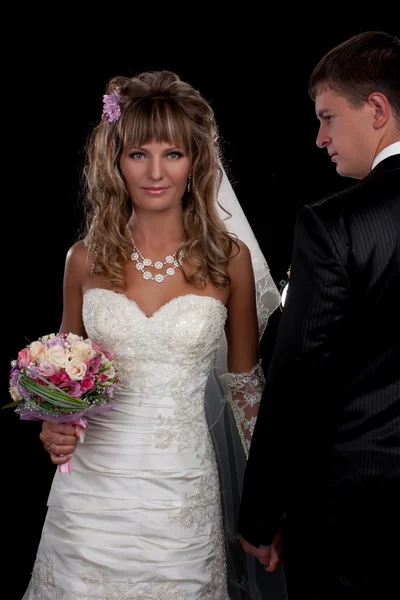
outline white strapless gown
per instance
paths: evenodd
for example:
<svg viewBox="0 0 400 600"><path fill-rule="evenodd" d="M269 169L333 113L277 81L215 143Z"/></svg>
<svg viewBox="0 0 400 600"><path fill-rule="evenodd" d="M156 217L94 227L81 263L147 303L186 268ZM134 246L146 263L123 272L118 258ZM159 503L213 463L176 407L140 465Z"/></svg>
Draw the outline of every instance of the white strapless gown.
<svg viewBox="0 0 400 600"><path fill-rule="evenodd" d="M205 415L205 387L227 316L226 308L220 301L208 296L190 294L173 299L148 318L135 303L122 294L94 287L84 294L83 317L88 336L113 354L120 372L120 384L114 409L89 417L85 443L77 447L72 460L72 474L55 474L48 502L48 510L30 584L22 600L228 600L224 546L217 465Z"/></svg>

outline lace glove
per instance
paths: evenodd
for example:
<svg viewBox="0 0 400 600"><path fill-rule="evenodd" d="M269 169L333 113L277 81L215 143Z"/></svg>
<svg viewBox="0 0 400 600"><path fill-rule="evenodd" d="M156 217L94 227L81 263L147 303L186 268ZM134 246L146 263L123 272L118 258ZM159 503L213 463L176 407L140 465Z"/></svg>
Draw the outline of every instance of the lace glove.
<svg viewBox="0 0 400 600"><path fill-rule="evenodd" d="M232 409L247 459L257 417L259 405L264 387L265 383L265 379L260 360L250 371L245 373L227 373L220 376L220 380L227 386L227 399Z"/></svg>

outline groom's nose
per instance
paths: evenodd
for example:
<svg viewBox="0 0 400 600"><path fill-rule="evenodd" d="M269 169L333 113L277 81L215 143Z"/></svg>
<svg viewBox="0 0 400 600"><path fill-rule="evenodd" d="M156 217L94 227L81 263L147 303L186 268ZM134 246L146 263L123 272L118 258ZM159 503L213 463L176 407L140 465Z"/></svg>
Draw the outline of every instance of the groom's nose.
<svg viewBox="0 0 400 600"><path fill-rule="evenodd" d="M319 148L323 148L328 146L331 142L331 137L326 133L322 127L321 127L318 132L316 140L316 144Z"/></svg>

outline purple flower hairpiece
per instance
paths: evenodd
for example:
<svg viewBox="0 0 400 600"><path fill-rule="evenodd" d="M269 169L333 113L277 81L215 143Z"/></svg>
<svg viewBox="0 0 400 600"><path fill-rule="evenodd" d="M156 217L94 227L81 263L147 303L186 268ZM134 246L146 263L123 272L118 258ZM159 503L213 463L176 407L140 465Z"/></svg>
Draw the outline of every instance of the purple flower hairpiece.
<svg viewBox="0 0 400 600"><path fill-rule="evenodd" d="M117 122L121 115L121 110L119 102L119 97L117 91L114 91L110 94L105 94L103 97L103 108L102 119L110 123Z"/></svg>

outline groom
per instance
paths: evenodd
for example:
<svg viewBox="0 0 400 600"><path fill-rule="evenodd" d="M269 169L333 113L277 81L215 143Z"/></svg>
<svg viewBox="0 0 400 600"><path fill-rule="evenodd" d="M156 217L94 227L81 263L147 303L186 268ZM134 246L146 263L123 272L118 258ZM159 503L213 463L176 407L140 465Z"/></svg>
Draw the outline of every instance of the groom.
<svg viewBox="0 0 400 600"><path fill-rule="evenodd" d="M358 179L348 189L299 210L295 231L290 283L253 438L244 483L239 524L243 548L270 570L274 569L274 535L283 530L283 558L287 577L289 600L344 600L352 598L373 598L381 600L400 598L398 569L400 565L400 115L400 40L384 32L366 32L343 42L323 57L312 73L308 87L320 124L316 144L327 152L339 175Z"/></svg>

